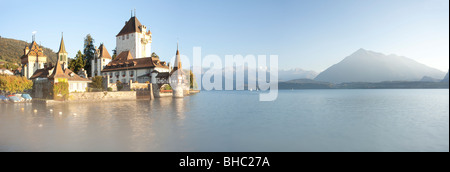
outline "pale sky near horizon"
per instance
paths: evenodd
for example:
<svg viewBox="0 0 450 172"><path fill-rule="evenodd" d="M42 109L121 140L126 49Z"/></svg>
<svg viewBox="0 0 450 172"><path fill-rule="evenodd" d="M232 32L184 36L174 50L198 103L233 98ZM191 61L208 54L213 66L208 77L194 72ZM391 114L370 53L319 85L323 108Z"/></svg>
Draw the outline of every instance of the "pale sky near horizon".
<svg viewBox="0 0 450 172"><path fill-rule="evenodd" d="M64 33L65 45L70 57L74 57L77 51L83 49L83 39L88 34L92 35L97 46L103 42L111 54L116 45L115 37L130 17L130 10L136 9L137 18L153 32L152 51L156 52L163 60L168 60L175 55L177 39L180 41L181 53L191 57L193 46L202 47L202 56L209 54L216 54L220 56L239 54L268 55L279 55L279 65L281 69L299 68L320 72L361 48L387 54L395 54L408 57L432 67L448 72L449 66L449 0L257 0L229 0L225 1L215 0L168 0L88 1L84 0L74 1L32 1L24 0L18 1L0 0L2 7L0 11L0 36L31 42L32 31L37 31L36 41L54 50L58 49L62 31Z"/></svg>

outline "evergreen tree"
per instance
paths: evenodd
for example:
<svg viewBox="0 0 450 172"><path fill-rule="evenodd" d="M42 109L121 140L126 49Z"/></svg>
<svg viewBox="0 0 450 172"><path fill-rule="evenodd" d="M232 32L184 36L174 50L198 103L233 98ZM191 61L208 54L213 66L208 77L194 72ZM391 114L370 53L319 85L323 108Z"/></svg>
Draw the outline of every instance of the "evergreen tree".
<svg viewBox="0 0 450 172"><path fill-rule="evenodd" d="M85 54L84 60L85 64L84 68L87 72L89 77L91 77L91 62L94 58L95 52L96 52L94 44L94 40L90 34L88 34L85 39L84 42L84 56Z"/></svg>
<svg viewBox="0 0 450 172"><path fill-rule="evenodd" d="M116 48L112 50L113 52L112 60L114 60L116 58L117 54L117 48Z"/></svg>
<svg viewBox="0 0 450 172"><path fill-rule="evenodd" d="M85 63L86 64L84 60L85 56L80 52L82 51L78 51L77 55L76 55L75 59L74 59L69 62L69 70L70 68L73 72L78 73L81 69L85 67Z"/></svg>

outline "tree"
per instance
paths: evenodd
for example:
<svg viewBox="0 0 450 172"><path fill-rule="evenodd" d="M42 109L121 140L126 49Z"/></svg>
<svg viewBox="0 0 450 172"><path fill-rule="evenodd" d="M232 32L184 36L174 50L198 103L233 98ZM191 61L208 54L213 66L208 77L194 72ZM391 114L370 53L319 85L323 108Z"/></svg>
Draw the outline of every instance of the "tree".
<svg viewBox="0 0 450 172"><path fill-rule="evenodd" d="M112 60L114 60L116 58L117 54L117 48L116 48L112 50L113 52Z"/></svg>
<svg viewBox="0 0 450 172"><path fill-rule="evenodd" d="M84 69L87 71L89 78L91 74L91 66L92 66L91 62L94 58L96 50L95 51L94 40L90 34L89 34L85 37L84 42L84 53L85 57L84 58L85 64Z"/></svg>
<svg viewBox="0 0 450 172"><path fill-rule="evenodd" d="M25 90L27 90L32 89L33 85L33 82L25 77L12 76L0 75L0 91L4 91L9 93L13 93L22 92Z"/></svg>
<svg viewBox="0 0 450 172"><path fill-rule="evenodd" d="M159 57L154 51L151 56L152 57L158 58L159 60Z"/></svg>
<svg viewBox="0 0 450 172"><path fill-rule="evenodd" d="M97 77L93 77L92 82L91 84L92 88L98 89L102 89L103 87L103 77L101 76L95 76Z"/></svg>
<svg viewBox="0 0 450 172"><path fill-rule="evenodd" d="M84 60L85 57L84 56L81 52L82 51L78 51L77 55L76 56L74 60L73 58L73 60L69 62L69 67L73 72L78 73L81 69L85 67L86 62Z"/></svg>
<svg viewBox="0 0 450 172"><path fill-rule="evenodd" d="M191 69L190 74L190 89L195 89L193 90L198 89L198 85L195 79L195 75L193 73Z"/></svg>

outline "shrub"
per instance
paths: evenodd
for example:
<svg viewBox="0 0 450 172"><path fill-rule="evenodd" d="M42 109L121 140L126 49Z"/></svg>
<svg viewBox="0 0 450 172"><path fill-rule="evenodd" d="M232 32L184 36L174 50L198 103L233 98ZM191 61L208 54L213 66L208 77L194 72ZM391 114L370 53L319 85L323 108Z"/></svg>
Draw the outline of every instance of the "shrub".
<svg viewBox="0 0 450 172"><path fill-rule="evenodd" d="M107 90L108 92L112 92L114 90L110 87L108 87Z"/></svg>
<svg viewBox="0 0 450 172"><path fill-rule="evenodd" d="M116 83L117 89L117 91L121 91L123 88L123 86L121 82L119 81L117 81Z"/></svg>
<svg viewBox="0 0 450 172"><path fill-rule="evenodd" d="M92 88L98 89L102 89L103 87L103 77L101 76L95 76L97 77L93 77L91 85Z"/></svg>
<svg viewBox="0 0 450 172"><path fill-rule="evenodd" d="M11 93L23 92L24 90L28 90L33 88L33 83L32 81L27 79L24 77L12 76L0 75L0 90L5 91Z"/></svg>
<svg viewBox="0 0 450 172"><path fill-rule="evenodd" d="M60 101L67 100L69 95L69 86L68 82L62 81L64 82L59 82L54 84L53 87L53 98Z"/></svg>
<svg viewBox="0 0 450 172"><path fill-rule="evenodd" d="M172 87L171 86L167 84L167 85L164 86L163 90L172 90Z"/></svg>

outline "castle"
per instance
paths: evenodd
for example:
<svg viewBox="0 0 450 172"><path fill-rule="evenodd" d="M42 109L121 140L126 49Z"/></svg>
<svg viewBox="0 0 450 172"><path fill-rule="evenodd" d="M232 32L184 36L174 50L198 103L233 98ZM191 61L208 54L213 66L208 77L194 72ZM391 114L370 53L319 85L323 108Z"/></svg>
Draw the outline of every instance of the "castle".
<svg viewBox="0 0 450 172"><path fill-rule="evenodd" d="M179 51L177 46L175 64L173 68L165 62L160 60L158 56L152 56L151 49L152 38L151 37L152 33L143 25L139 21L136 16L132 16L122 29L116 36L117 55L113 60L103 43L96 51L94 59L91 62L91 76L102 76L107 79L108 84L125 83L123 84L140 83L151 83L153 86L153 92L158 93L163 86L169 84L173 89L173 97L183 97L186 90L189 90L189 80L183 71ZM57 56L57 62L55 66L47 62L47 58L44 54L42 49L33 41L30 46L25 47L22 58L23 70L23 75L34 81L34 90L36 98L45 96L47 92L51 92L51 86L59 82L68 82L69 86L69 92L85 92L88 85L91 81L72 72L68 67L68 54L65 49L64 39L62 36L60 47Z"/></svg>
<svg viewBox="0 0 450 172"><path fill-rule="evenodd" d="M187 80L181 66L181 61L178 46L176 56L175 65L172 69L166 62L160 60L159 57L152 57L151 49L152 37L151 31L145 26L140 23L136 16L132 16L125 24L121 31L116 36L116 45L117 55L114 59L110 60L109 54L99 52L95 59L92 62L93 65L92 76L97 76L99 70L102 76L109 78L109 83L115 83L119 82L124 83L132 82L145 83L151 83L154 85L160 86L166 84L170 84L174 90L173 97L182 97L183 91L189 89L186 85ZM102 45L99 51L106 51L106 48ZM177 80L169 79L176 75ZM159 87L155 87L155 91L159 91Z"/></svg>

